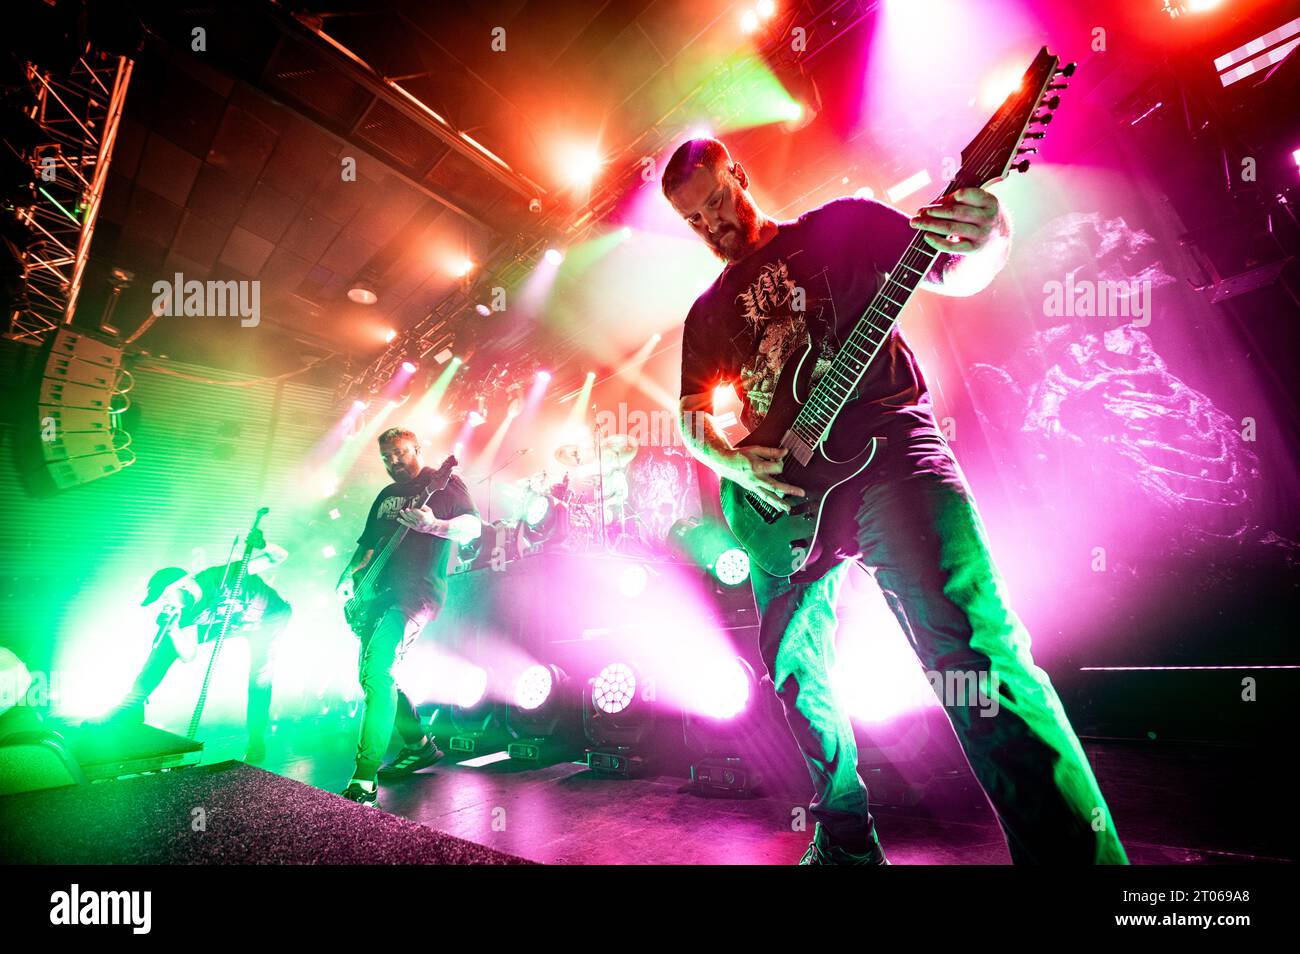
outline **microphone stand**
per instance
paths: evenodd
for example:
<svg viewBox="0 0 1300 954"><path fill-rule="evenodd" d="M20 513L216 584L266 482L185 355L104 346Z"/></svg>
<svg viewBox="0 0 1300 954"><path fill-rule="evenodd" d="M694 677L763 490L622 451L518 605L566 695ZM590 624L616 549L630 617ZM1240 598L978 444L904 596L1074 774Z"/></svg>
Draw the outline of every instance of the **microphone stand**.
<svg viewBox="0 0 1300 954"><path fill-rule="evenodd" d="M486 482L487 504L487 523L492 524L492 481L495 475L503 470L516 459L529 452L531 448L524 448L516 451L499 466L490 472L478 482L481 484Z"/></svg>
<svg viewBox="0 0 1300 954"><path fill-rule="evenodd" d="M597 413L592 431L596 448L598 472L598 492L599 496L598 515L600 530L600 541L602 551L608 550L608 539L606 523L604 476L602 440L603 427L599 422ZM596 405L592 404L592 410L596 412Z"/></svg>

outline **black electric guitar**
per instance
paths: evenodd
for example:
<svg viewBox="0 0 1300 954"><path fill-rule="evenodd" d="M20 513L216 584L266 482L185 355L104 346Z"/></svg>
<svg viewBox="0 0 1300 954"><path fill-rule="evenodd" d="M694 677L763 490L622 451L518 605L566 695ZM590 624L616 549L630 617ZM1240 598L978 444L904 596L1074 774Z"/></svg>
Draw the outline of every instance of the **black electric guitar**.
<svg viewBox="0 0 1300 954"><path fill-rule="evenodd" d="M377 624L389 605L385 598L384 573L393 554L406 538L411 528L399 523L383 545L362 568L355 572L353 595L344 605L345 618L349 626L358 637L366 638ZM419 502L411 505L415 510L427 505L434 494L445 488L458 462L454 455L449 455L430 476L417 497Z"/></svg>
<svg viewBox="0 0 1300 954"><path fill-rule="evenodd" d="M857 387L922 279L930 270L938 254L918 231L831 363L814 386L810 381L815 361L810 340L800 356L790 358L778 378L769 411L758 428L743 439L739 445L787 448L780 479L806 490L805 498L789 498L794 507L788 514L725 478L721 483L721 505L728 524L755 564L772 576L788 578L825 552L819 534L826 502L837 489L869 467L881 442L874 436L862 444L849 433L839 436L835 423L847 407L851 412ZM1027 139L1042 139L1065 84L1057 80L1073 75L1074 63L1058 69L1059 59L1042 47L1019 85L961 154L962 166L942 196L967 187L984 187L1003 178L1013 169L1024 173L1030 162L1016 157L1038 150L1021 145ZM828 441L835 448L836 458L827 453Z"/></svg>

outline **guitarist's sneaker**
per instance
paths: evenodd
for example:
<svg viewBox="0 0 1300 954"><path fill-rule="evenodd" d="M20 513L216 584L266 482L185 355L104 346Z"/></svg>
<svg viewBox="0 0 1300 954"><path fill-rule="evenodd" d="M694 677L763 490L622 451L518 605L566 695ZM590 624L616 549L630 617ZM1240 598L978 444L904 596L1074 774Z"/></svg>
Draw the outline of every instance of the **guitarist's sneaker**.
<svg viewBox="0 0 1300 954"><path fill-rule="evenodd" d="M798 865L890 865L878 842L874 842L870 850L862 853L851 852L832 844L821 823L817 823L814 838Z"/></svg>
<svg viewBox="0 0 1300 954"><path fill-rule="evenodd" d="M378 808L377 793L377 785L374 789L368 790L355 782L350 782L346 789L340 793L344 798L367 807Z"/></svg>
<svg viewBox="0 0 1300 954"><path fill-rule="evenodd" d="M405 777L434 764L444 757L444 752L437 747L431 736L424 747L403 748L391 762L378 769L378 778L385 780L392 780Z"/></svg>

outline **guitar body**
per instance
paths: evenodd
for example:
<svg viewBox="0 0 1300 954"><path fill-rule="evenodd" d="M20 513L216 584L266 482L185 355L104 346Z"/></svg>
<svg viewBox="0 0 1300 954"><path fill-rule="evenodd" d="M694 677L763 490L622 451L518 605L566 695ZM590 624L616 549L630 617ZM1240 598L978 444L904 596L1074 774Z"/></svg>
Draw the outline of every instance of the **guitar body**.
<svg viewBox="0 0 1300 954"><path fill-rule="evenodd" d="M354 597L344 603L344 613L347 624L353 633L363 641L369 638L391 604L387 591L363 585L364 568L354 573Z"/></svg>
<svg viewBox="0 0 1300 954"><path fill-rule="evenodd" d="M796 504L788 515L772 511L733 481L721 480L721 504L728 526L749 555L751 562L773 577L789 577L824 556L826 547L822 523L826 505L838 488L867 469L877 453L879 444L876 438L865 438L858 447L837 434L835 459L828 455L825 443L819 443L805 462L792 450L786 454L780 479L805 490L805 498L788 498ZM811 341L797 360L788 360L777 381L768 413L758 428L745 437L737 446L781 447L811 388L811 376L814 363Z"/></svg>

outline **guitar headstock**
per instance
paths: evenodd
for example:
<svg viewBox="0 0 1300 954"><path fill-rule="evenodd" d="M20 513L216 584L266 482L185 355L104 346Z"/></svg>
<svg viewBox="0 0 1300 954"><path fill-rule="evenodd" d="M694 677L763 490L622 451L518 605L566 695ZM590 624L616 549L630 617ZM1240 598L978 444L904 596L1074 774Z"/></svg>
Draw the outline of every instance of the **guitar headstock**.
<svg viewBox="0 0 1300 954"><path fill-rule="evenodd" d="M440 480L449 476L451 472L459 463L455 455L452 454L447 456L439 466L435 472L435 478Z"/></svg>
<svg viewBox="0 0 1300 954"><path fill-rule="evenodd" d="M981 131L961 153L962 165L950 188L974 187L981 188L1004 178L1013 169L1024 173L1029 168L1029 159L1020 157L1038 151L1036 147L1021 145L1027 140L1041 140L1060 101L1058 93L1068 85L1060 81L1074 74L1075 64L1059 67L1059 58L1042 47L1022 78L1019 86L1007 98Z"/></svg>

